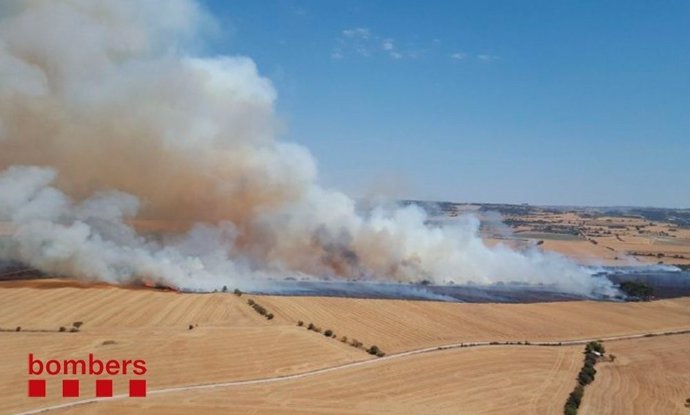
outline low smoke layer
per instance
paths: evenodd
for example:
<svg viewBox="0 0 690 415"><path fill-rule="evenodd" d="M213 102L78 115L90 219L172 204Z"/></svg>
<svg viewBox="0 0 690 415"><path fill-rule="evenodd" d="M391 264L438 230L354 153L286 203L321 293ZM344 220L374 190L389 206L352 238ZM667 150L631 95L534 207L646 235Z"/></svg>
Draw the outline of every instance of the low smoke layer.
<svg viewBox="0 0 690 415"><path fill-rule="evenodd" d="M11 222L12 234L0 242L0 259L20 261L46 272L118 283L145 279L192 289L213 289L226 285L252 289L272 278L296 277L398 280L488 284L505 281L547 285L563 291L587 295L610 293L610 286L559 256L538 251L516 252L503 246L487 247L478 235L479 222L470 216L444 227L427 225L425 212L414 206L399 208L379 207L362 215L348 196L318 186L315 163L306 148L276 139L279 126L273 111L276 94L269 80L260 76L251 58L201 55L205 29L217 26L198 4L187 0L145 1L30 1L4 2L0 8L0 220ZM130 224L142 218L160 220L186 232L141 234Z"/></svg>

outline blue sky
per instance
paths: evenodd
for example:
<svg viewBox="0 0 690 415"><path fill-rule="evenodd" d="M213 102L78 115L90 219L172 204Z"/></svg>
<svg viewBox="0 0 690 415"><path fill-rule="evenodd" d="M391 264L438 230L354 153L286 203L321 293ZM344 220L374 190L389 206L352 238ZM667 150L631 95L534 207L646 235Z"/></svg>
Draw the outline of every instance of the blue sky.
<svg viewBox="0 0 690 415"><path fill-rule="evenodd" d="M208 44L209 53L247 55L255 60L261 73L272 80L279 94L277 109L287 128L281 138L308 146L317 160L322 184L358 196L380 193L396 197L457 201L579 205L636 205L690 208L690 1L300 1L207 1L203 3L217 19L221 30Z"/></svg>

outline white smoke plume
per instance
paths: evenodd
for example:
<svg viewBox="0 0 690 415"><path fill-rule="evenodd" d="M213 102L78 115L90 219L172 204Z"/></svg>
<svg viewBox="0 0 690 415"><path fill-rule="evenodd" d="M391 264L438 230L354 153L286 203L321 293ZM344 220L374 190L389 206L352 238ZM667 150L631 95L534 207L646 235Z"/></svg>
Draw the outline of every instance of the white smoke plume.
<svg viewBox="0 0 690 415"><path fill-rule="evenodd" d="M190 0L137 1L133 0L4 1L0 7L0 171L0 221L11 222L11 235L0 240L0 259L20 261L48 273L119 283L145 279L192 289L213 289L225 285L251 289L271 279L289 276L329 277L489 284L503 281L548 285L562 291L588 295L606 292L611 287L559 256L536 251L516 252L504 247L487 247L478 235L478 220L468 217L459 224L441 227L426 225L426 215L419 207L379 208L363 215L356 211L354 202L344 194L319 187L314 160L305 148L276 139L278 123L273 111L276 92L248 57L201 56L204 32L217 26L198 4ZM154 235L140 230L153 222L168 230Z"/></svg>

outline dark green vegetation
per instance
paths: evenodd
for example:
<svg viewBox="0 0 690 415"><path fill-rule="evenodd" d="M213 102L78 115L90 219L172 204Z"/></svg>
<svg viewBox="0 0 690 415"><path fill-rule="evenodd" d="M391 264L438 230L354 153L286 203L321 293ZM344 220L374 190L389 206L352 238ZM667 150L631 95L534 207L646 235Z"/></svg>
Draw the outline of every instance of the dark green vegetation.
<svg viewBox="0 0 690 415"><path fill-rule="evenodd" d="M375 345L373 345L366 351L370 354L378 356L376 357L382 357L386 354Z"/></svg>
<svg viewBox="0 0 690 415"><path fill-rule="evenodd" d="M252 299L251 298L247 300L248 305L250 305L256 312L265 317L269 320L272 320L274 317L273 313L269 312L266 308L257 303Z"/></svg>
<svg viewBox="0 0 690 415"><path fill-rule="evenodd" d="M605 347L599 342L594 341L587 343L584 354L585 356L583 366L577 376L578 383L574 389L570 394L564 406L564 415L577 415L584 393L585 387L594 381L596 373L595 364L605 353Z"/></svg>
<svg viewBox="0 0 690 415"><path fill-rule="evenodd" d="M349 341L347 336L343 336L338 340L343 343L348 344L353 347L364 350L370 354L380 357L386 356L384 352L377 346L373 345L368 348L365 348L364 344L360 341L356 339L350 339ZM313 331L317 333L322 333L322 329L314 324L310 323L306 326L307 330ZM331 329L326 329L323 333L324 336L328 338L337 339L336 333ZM296 323L298 327L303 327L305 326L304 322L300 320Z"/></svg>
<svg viewBox="0 0 690 415"><path fill-rule="evenodd" d="M651 300L654 296L654 289L649 285L643 282L637 281L627 281L620 283L619 287L626 295L632 299L637 299L645 301Z"/></svg>

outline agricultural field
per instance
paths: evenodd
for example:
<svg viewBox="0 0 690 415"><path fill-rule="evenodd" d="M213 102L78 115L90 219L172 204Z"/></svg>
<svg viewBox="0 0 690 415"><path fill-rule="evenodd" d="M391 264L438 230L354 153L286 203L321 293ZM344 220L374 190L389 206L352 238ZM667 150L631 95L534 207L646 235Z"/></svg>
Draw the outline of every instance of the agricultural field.
<svg viewBox="0 0 690 415"><path fill-rule="evenodd" d="M1 413L15 413L62 403L57 382L49 384L46 399L26 398L27 356L29 352L41 358L80 359L91 353L111 359L145 358L149 370L146 377L150 394L145 400L122 399L64 408L54 413L125 413L132 408L147 409L155 413L198 413L200 407L216 413L421 413L480 413L559 413L581 363L582 344L545 347L534 345L489 345L442 350L437 347L460 342L490 342L561 341L690 329L690 298L638 303L575 302L528 304L466 304L393 300L364 300L341 298L259 296L227 293L193 294L151 289L133 289L55 279L0 282L0 342L3 351L0 362L6 374L0 383ZM246 301L251 298L275 315L270 321L256 312ZM379 359L363 349L375 344L387 354ZM82 396L93 396L93 383L84 377ZM84 322L78 332L59 332L60 326L69 327L76 321ZM363 348L352 347L348 342L355 338L365 344ZM322 334L306 328L309 321L320 327ZM331 328L336 338L327 337L322 333ZM620 362L626 362L626 351L620 350ZM423 353L413 352L424 347L431 348ZM501 394L496 395L496 385L501 385Z"/></svg>
<svg viewBox="0 0 690 415"><path fill-rule="evenodd" d="M395 300L351 299L327 297L284 297L273 296L263 298L262 302L283 320L292 321L303 320L305 324L312 323L324 329L330 328L339 336L343 335L360 340L367 345L374 343L388 353L457 342L502 340L506 341L580 339L602 336L618 336L642 332L660 331L690 328L690 298L683 298L642 303L616 303L585 301L553 303L519 304L472 304Z"/></svg>
<svg viewBox="0 0 690 415"><path fill-rule="evenodd" d="M690 396L690 334L674 336L660 336L630 341L612 342L606 345L607 352L616 355L616 360L611 363L602 363L597 366L598 373L595 381L587 388L580 411L582 415L615 414L683 414L690 413L690 408L686 407L686 401Z"/></svg>
<svg viewBox="0 0 690 415"><path fill-rule="evenodd" d="M499 232L489 224L483 231L482 237L491 244L504 243L514 247L522 247L538 242L541 249L560 253L580 263L598 265L627 266L650 264L690 265L690 227L688 227L686 211L664 210L627 210L619 211L612 208L548 208L528 206L502 205L482 205L478 210L467 212L477 214L486 219L494 217L486 212L498 212L502 214L501 218L510 228L509 234L501 227Z"/></svg>
<svg viewBox="0 0 690 415"><path fill-rule="evenodd" d="M575 381L572 375L581 363L581 347L544 348L530 348L501 347L478 349L461 349L441 351L437 353L381 362L373 365L351 368L318 376L275 383L232 387L227 389L183 392L150 397L146 403L147 412L158 414L188 414L197 413L228 414L427 414L558 414L562 412L562 405ZM64 412L72 414L100 414L123 413L141 408L136 402L124 401L84 407Z"/></svg>

